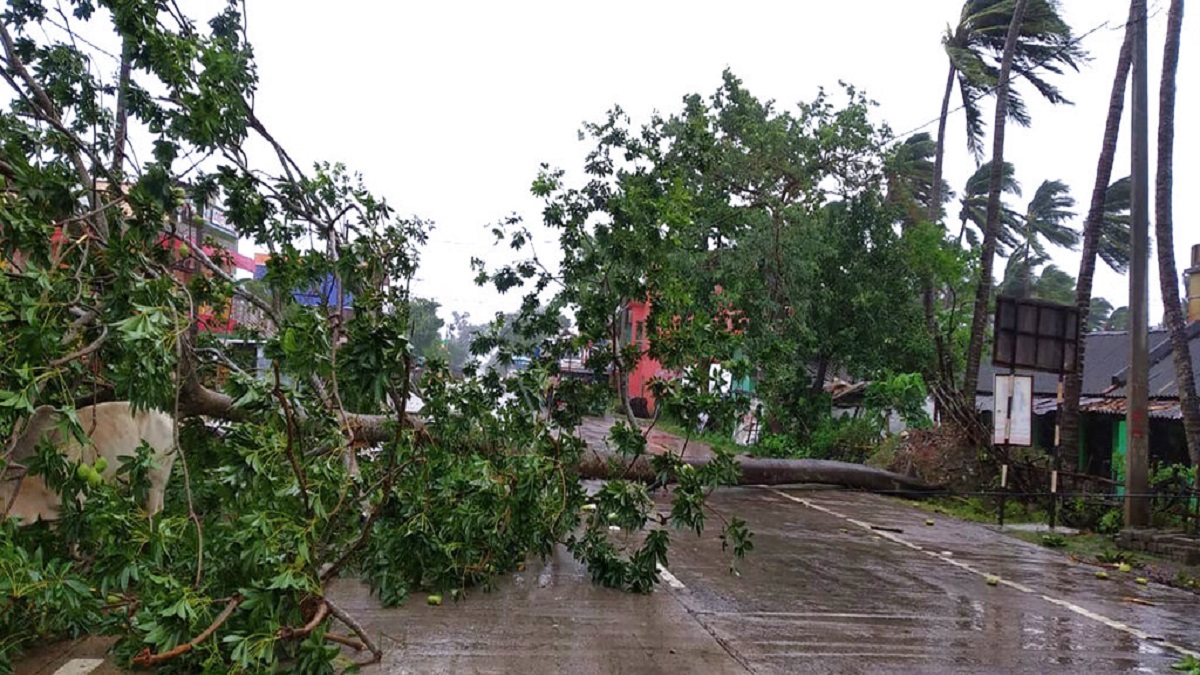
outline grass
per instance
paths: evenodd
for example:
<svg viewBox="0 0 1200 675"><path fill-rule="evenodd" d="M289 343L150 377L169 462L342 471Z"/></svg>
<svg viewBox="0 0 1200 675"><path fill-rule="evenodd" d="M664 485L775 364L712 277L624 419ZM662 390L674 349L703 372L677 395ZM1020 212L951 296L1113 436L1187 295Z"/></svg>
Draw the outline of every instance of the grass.
<svg viewBox="0 0 1200 675"><path fill-rule="evenodd" d="M1086 531L1075 534L1004 530L1005 535L1054 550L1084 562L1107 566L1124 562L1144 570L1138 573L1158 583L1200 593L1200 567L1182 565L1175 561L1145 552L1134 552L1118 549L1113 536ZM981 500L961 497L943 497L918 501L908 500L916 508L970 522L996 524L997 520L996 508L985 504ZM1007 504L1005 523L1044 523L1048 520L1044 511L1012 501Z"/></svg>

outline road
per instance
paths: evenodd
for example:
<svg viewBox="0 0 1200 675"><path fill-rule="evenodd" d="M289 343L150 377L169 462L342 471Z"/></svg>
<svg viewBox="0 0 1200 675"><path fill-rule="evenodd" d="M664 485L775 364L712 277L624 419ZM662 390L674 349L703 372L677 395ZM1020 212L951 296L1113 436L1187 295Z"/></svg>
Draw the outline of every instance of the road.
<svg viewBox="0 0 1200 675"><path fill-rule="evenodd" d="M816 489L747 487L719 490L711 499L721 512L746 518L755 534L755 551L740 565L741 577L732 576L715 535L675 534L668 580L651 596L635 596L592 586L580 565L564 552L504 578L494 592L474 591L463 600L432 608L415 599L399 609L381 609L361 586L343 581L332 593L377 636L387 652L383 663L363 669L363 673L829 673L1164 672L1185 653L1200 651L1200 616L1195 595L1159 585L1137 586L1133 575L1113 571L1109 580L1097 580L1094 567L1075 563L1059 553L1009 537L992 527L938 517L933 526L924 524L929 514L902 501L854 492ZM64 652L35 668L27 662L21 673L53 673L66 666L72 654ZM994 587L985 581L993 574L1001 579ZM73 658L96 656L76 649Z"/></svg>

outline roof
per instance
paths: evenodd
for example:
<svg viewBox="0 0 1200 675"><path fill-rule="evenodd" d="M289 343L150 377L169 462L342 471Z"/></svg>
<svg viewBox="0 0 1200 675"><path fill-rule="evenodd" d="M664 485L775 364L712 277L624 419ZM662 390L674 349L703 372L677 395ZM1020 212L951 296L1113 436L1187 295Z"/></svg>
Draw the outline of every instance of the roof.
<svg viewBox="0 0 1200 675"><path fill-rule="evenodd" d="M1128 332L1095 332L1086 334L1085 359L1080 410L1087 412L1118 415L1125 415L1125 383L1128 375L1130 352ZM1149 334L1149 377L1150 417L1164 419L1181 419L1178 397L1173 350L1166 330L1152 330ZM1047 373L1034 373L1018 370L1017 374L1028 374L1034 376L1035 414L1052 412L1057 390L1058 376ZM977 392L977 407L986 411L992 408L993 377L998 371L990 364L982 364ZM1194 376L1200 373L1200 321L1187 325L1186 333Z"/></svg>
<svg viewBox="0 0 1200 675"><path fill-rule="evenodd" d="M1086 396L1104 396L1113 395L1114 377L1123 372L1129 365L1130 352L1129 335L1127 331L1100 331L1086 334L1084 338L1085 342L1082 394ZM1056 396L1058 376L1051 373L1035 372L1018 369L1015 373L1034 376L1034 395ZM990 362L981 364L977 390L978 394L992 394L994 374L1007 374L1007 369L997 370ZM1151 352L1166 350L1168 357L1170 353L1168 336L1165 330L1152 330L1148 336ZM1173 385L1174 371L1172 363L1168 376ZM1198 348L1193 339L1193 362ZM1192 324L1196 329L1200 329L1200 324Z"/></svg>

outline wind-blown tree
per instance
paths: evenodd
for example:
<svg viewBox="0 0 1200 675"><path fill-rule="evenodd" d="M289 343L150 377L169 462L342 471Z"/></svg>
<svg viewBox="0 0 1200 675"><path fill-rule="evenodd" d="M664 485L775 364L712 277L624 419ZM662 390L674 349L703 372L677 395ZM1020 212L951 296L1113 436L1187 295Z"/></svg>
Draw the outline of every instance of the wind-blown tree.
<svg viewBox="0 0 1200 675"><path fill-rule="evenodd" d="M634 129L618 110L585 131L596 145L585 167L590 178L582 187L570 187L561 171L543 171L534 190L546 200L545 223L558 232L565 255L559 278L589 280L572 284L555 296L576 309L577 328L585 341L612 340L615 310L630 299L650 301L649 346L602 350L601 371L626 372L645 351L668 371L693 373L689 380L703 385L708 364L717 363L734 372L753 364L757 390L777 428L801 435L829 405L822 392L826 376L840 371L867 377L891 368L900 373L916 369L928 355L921 328L912 258L926 254L922 227L900 234L894 224L903 217L902 207L885 205L882 195L885 135L869 121L869 102L851 88L846 107L835 107L826 94L787 112L752 96L732 74L726 73L722 87L709 99L688 95L680 112ZM701 385L688 415L713 405L728 419L731 408ZM520 265L491 277L520 278Z"/></svg>
<svg viewBox="0 0 1200 675"><path fill-rule="evenodd" d="M1106 326L1115 308L1112 305L1108 300L1102 297L1096 297L1092 299L1089 315L1087 330L1089 332L1101 330L1106 330Z"/></svg>
<svg viewBox="0 0 1200 675"><path fill-rule="evenodd" d="M935 143L928 133L923 132L907 137L891 149L884 166L886 189L885 204L900 208L902 221L903 227L911 227L925 219L933 199L933 159L936 147ZM952 194L944 180L939 192L944 200Z"/></svg>
<svg viewBox="0 0 1200 675"><path fill-rule="evenodd" d="M986 225L987 213L988 190L991 173L991 162L985 162L967 180L959 200L959 210L960 226L957 239L960 244L965 240L972 247L978 246L982 240L982 234ZM1001 188L1002 194L1022 196L1022 189L1015 175L1015 167L1006 161L1003 165ZM1001 222L1004 232L1012 232L1020 229L1020 213L1003 201L1002 196L1001 209Z"/></svg>
<svg viewBox="0 0 1200 675"><path fill-rule="evenodd" d="M328 672L342 642L381 656L373 637L327 593L329 582L346 572L363 576L384 603L395 604L417 590L456 590L479 584L563 543L586 561L598 583L639 591L652 589L667 553L667 535L649 520L651 504L644 487L617 483L588 498L574 473L585 446L572 431L579 418L576 407L547 416L539 410L550 370L539 366L506 379L491 370L458 380L434 359L420 383L426 406L419 420L404 413L413 383L414 341L428 338L428 311L419 323L408 291L430 225L416 218L402 218L348 169L322 162L305 169L259 118L255 103L258 78L239 3L227 3L205 24L182 15L175 4L144 0L31 2L10 3L0 17L1 74L9 93L0 117L0 380L0 479L39 474L66 498L60 523L17 527L0 507L0 671L26 645L60 636L102 631L120 637L114 651L122 663L192 672ZM52 447L17 466L10 459L30 412L43 403L60 409L72 431L81 432L78 407L109 398L170 412L179 421L176 468L163 512L150 521L141 509L150 457L143 453L121 469L126 482L91 484ZM183 238L195 212L211 204L220 204L231 228L271 254L264 278L253 283L235 280L220 248ZM218 311L234 303L259 315L252 333L271 362L265 374L238 367L224 341L199 329L201 309ZM673 523L702 530L705 494L731 474L729 461L688 476ZM609 517L628 531L650 527L636 556L619 559L608 539ZM724 533L740 554L750 545L744 526L732 521ZM346 290L301 304L296 293L329 287ZM359 461L359 448L374 446L370 461ZM590 498L601 515L582 516ZM334 635L335 621L356 637ZM225 422L218 433L203 418Z"/></svg>
<svg viewBox="0 0 1200 675"><path fill-rule="evenodd" d="M1100 223L1096 254L1111 270L1123 275L1128 269L1131 253L1130 217L1131 199L1130 177L1126 176L1112 183L1107 189L1105 194L1103 215Z"/></svg>
<svg viewBox="0 0 1200 675"><path fill-rule="evenodd" d="M1137 18L1132 1L1124 37L1118 56L1109 102L1089 207L1082 231L1081 258L1076 290L1076 305L1079 318L1079 335L1086 330L1097 256L1102 249L1101 242L1106 238L1112 245L1102 247L1124 256L1104 260L1111 265L1129 260L1128 245L1120 246L1120 236L1105 237L1103 233L1121 225L1111 217L1106 217L1106 213L1118 214L1129 209L1110 208L1108 196L1125 99L1125 94L1132 57L1133 27ZM1079 442L1079 404L1082 388L1082 365L1085 359L1086 341L1081 341L1077 350L1074 372L1067 375L1064 384L1064 402L1061 423L1063 447L1077 447ZM1130 240L1126 234L1122 241ZM1128 221L1123 225L1127 232ZM1124 271L1123 263L1118 271Z"/></svg>
<svg viewBox="0 0 1200 675"><path fill-rule="evenodd" d="M942 42L950 64L939 118L933 177L934 193L928 210L930 222L939 222L941 217L940 182L943 176L946 126L951 113L950 104L957 83L964 112L968 149L977 160L982 159L984 131L982 100L997 89L1007 34L1015 13L1014 0L967 0L963 5L957 24L948 27ZM1048 101L1055 104L1070 103L1056 86L1042 77L1041 71L1060 75L1067 69L1076 70L1087 57L1074 38L1071 27L1060 17L1058 0L1031 0L1023 15L1012 59L1011 69L1015 75L1024 78ZM1024 127L1031 122L1022 98L1010 85L1005 105L1010 117Z"/></svg>
<svg viewBox="0 0 1200 675"><path fill-rule="evenodd" d="M1194 466L1200 466L1200 400L1197 396L1192 357L1184 319L1174 249L1172 200L1176 85L1184 4L1182 0L1172 0L1169 10L1160 87L1155 206L1155 229L1160 281L1164 308L1164 321L1171 340L1178 392L1190 459Z"/></svg>
<svg viewBox="0 0 1200 675"><path fill-rule="evenodd" d="M1068 186L1060 181L1046 180L1039 186L1021 219L1021 232L1002 231L999 240L1027 262L1038 258L1047 259L1047 253L1043 241L1072 251L1078 247L1079 234L1066 223L1075 216L1071 209L1076 201L1070 196ZM1023 268L1022 289L1030 289L1032 265L1026 264Z"/></svg>
<svg viewBox="0 0 1200 675"><path fill-rule="evenodd" d="M998 76L996 110L993 128L993 149L991 161L986 222L983 232L980 256L980 278L977 288L966 359L963 389L965 407L969 410L974 409L981 354L987 326L987 319L992 287L993 267L1001 220L1005 131L1008 110L1011 73L1026 11L1031 0L1017 0L1008 28Z"/></svg>

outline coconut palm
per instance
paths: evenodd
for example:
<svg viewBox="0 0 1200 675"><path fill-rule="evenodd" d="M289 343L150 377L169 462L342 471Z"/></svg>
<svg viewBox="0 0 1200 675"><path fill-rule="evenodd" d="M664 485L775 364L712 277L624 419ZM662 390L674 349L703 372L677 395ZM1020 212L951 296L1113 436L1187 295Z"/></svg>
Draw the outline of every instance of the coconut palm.
<svg viewBox="0 0 1200 675"><path fill-rule="evenodd" d="M910 136L893 148L885 161L884 170L887 191L886 200L888 204L898 206L902 212L902 224L907 227L922 220L927 212L933 196L933 160L936 144L929 134L922 132ZM950 191L944 181L939 194L949 195Z"/></svg>
<svg viewBox="0 0 1200 675"><path fill-rule="evenodd" d="M1124 275L1128 269L1130 258L1130 212L1131 206L1130 177L1126 176L1112 183L1108 188L1105 196L1104 209L1100 223L1100 229L1096 253L1113 271Z"/></svg>
<svg viewBox="0 0 1200 675"><path fill-rule="evenodd" d="M1007 246L1016 253L1020 253L1023 260L1030 261L1047 258L1044 242L1074 251L1079 245L1079 233L1066 223L1076 215L1070 210L1076 203L1065 183L1055 180L1046 180L1039 186L1022 217L1020 231L1004 227L998 235L998 243ZM1032 265L1027 264L1023 266L1021 279L1023 294L1029 295Z"/></svg>
<svg viewBox="0 0 1200 675"><path fill-rule="evenodd" d="M1168 13L1168 22L1160 87L1155 206L1155 229L1160 281L1164 308L1164 320L1170 336L1175 367L1176 382L1190 459L1194 466L1200 466L1200 401L1198 401L1189 342L1184 321L1179 290L1179 280L1174 254L1172 200L1173 180L1173 151L1176 86L1184 0L1172 0Z"/></svg>
<svg viewBox="0 0 1200 675"><path fill-rule="evenodd" d="M959 202L960 231L958 237L960 243L965 239L971 246L979 245L986 224L988 191L991 168L991 162L986 162L975 171L964 186ZM1021 197L1022 189L1015 177L1015 167L1010 163L1004 162L1001 178L1001 193ZM1000 222L1003 229L1009 231L1019 227L1019 213L1001 201L1001 209Z"/></svg>
<svg viewBox="0 0 1200 675"><path fill-rule="evenodd" d="M1138 20L1136 0L1132 0L1123 42L1118 55L1116 71L1113 82L1089 208L1083 231L1080 268L1076 288L1076 305L1080 322L1078 328L1081 334L1086 328L1097 256L1103 248L1102 232L1111 230L1115 221L1110 214L1117 213L1110 205L1108 194L1118 139L1132 57L1133 33ZM1081 374L1086 352L1086 341L1080 341L1075 353L1076 363L1073 372L1068 373L1065 380L1063 413L1061 419L1062 447L1072 448L1079 446L1079 404L1082 388ZM1123 270L1129 259L1128 243L1121 248L1116 237L1108 237L1113 251L1125 251L1120 258L1102 258L1111 266L1116 262ZM1123 211L1128 212L1128 198ZM1123 227L1128 233L1128 219ZM1124 189L1128 195L1128 181Z"/></svg>
<svg viewBox="0 0 1200 675"><path fill-rule="evenodd" d="M1014 0L966 0L957 23L947 28L942 42L948 58L949 68L941 109L934 156L933 193L929 206L929 220L940 221L942 201L941 187L946 128L955 87L957 83L965 116L968 149L978 161L983 155L984 122L981 102L997 86L1007 32L1015 9ZM1059 0L1029 0L1020 27L1011 65L1012 72L1028 81L1045 99L1056 104L1070 104L1058 88L1044 79L1041 73L1061 74L1066 68L1076 70L1088 56L1077 44L1070 27L1059 15ZM1028 126L1030 118L1020 92L1009 86L1006 105L1008 116L1023 126Z"/></svg>
<svg viewBox="0 0 1200 675"><path fill-rule="evenodd" d="M965 373L962 391L965 410L974 410L980 363L991 297L994 260L1001 218L1001 200L1003 184L1005 136L1008 105L1010 101L1009 88L1015 53L1023 25L1023 19L1031 0L1016 0L1006 36L998 78L992 142L993 146L988 187L987 216L980 249L980 277L977 286L966 356Z"/></svg>

